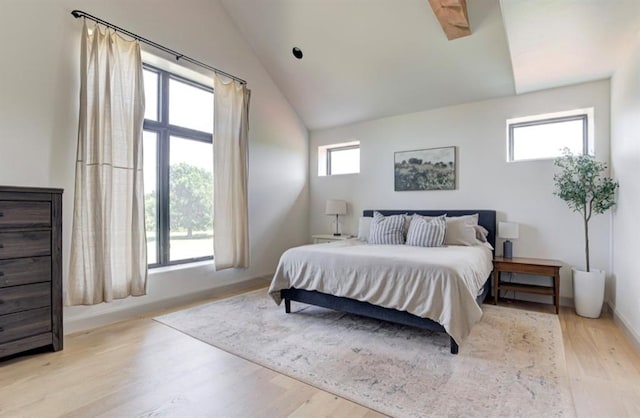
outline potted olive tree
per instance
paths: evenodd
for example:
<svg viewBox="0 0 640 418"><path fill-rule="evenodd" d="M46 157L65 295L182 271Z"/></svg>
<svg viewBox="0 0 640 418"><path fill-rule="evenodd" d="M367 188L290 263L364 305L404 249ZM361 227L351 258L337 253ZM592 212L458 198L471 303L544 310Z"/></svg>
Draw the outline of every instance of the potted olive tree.
<svg viewBox="0 0 640 418"><path fill-rule="evenodd" d="M572 210L581 214L584 226L586 270L572 269L575 308L578 315L591 318L599 318L604 298L605 271L592 269L590 265L589 236L589 222L593 214L602 214L615 204L615 192L619 185L618 182L606 176L607 165L588 155L572 155L570 151L565 148L563 155L555 160L555 164L561 170L554 175L555 187L555 194L567 203Z"/></svg>

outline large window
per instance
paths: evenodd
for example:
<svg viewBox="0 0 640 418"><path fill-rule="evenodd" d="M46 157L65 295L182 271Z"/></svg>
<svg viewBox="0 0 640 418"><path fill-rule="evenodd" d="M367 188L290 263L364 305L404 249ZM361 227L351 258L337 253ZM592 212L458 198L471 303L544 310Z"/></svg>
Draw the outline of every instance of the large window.
<svg viewBox="0 0 640 418"><path fill-rule="evenodd" d="M574 154L580 155L592 153L593 108L551 114L547 114L507 120L508 138L508 162L545 159L552 159L562 155L563 149L567 148Z"/></svg>
<svg viewBox="0 0 640 418"><path fill-rule="evenodd" d="M318 147L318 172L319 176L335 175L360 173L360 146L359 141L353 141L338 144L328 145Z"/></svg>
<svg viewBox="0 0 640 418"><path fill-rule="evenodd" d="M154 267L209 259L213 258L213 153L212 144L213 122L213 93L212 89L165 71L145 65L144 70L145 99L146 103L144 127L144 177L146 226L149 266Z"/></svg>

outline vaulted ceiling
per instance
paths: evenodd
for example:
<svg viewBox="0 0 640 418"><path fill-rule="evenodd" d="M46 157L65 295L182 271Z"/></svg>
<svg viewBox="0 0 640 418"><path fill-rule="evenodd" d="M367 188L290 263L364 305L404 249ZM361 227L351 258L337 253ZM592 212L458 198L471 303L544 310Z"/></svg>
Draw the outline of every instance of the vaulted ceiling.
<svg viewBox="0 0 640 418"><path fill-rule="evenodd" d="M407 113L609 77L640 29L640 0L466 0L471 35L449 41L430 5L430 0L220 0L276 83L310 129L317 129L393 115ZM293 47L299 47L305 56L297 60L291 53Z"/></svg>

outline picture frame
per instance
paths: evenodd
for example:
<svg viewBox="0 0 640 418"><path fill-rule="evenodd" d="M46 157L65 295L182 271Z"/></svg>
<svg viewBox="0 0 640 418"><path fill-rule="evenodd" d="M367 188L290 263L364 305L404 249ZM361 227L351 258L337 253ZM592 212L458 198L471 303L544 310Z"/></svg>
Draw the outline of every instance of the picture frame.
<svg viewBox="0 0 640 418"><path fill-rule="evenodd" d="M456 146L396 152L394 154L394 191L456 190Z"/></svg>

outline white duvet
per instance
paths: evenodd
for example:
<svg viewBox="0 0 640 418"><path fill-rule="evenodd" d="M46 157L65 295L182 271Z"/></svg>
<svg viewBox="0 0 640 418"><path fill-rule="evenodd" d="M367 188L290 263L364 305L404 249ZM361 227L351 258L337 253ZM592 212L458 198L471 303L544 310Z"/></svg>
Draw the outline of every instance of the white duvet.
<svg viewBox="0 0 640 418"><path fill-rule="evenodd" d="M281 303L280 290L294 287L364 301L376 305L408 312L421 317L431 319L443 325L448 334L459 344L470 332L472 325L481 319L482 312L476 301L476 297L492 270L492 250L485 245L471 246L454 246L429 248L400 245L372 245L352 239L324 244L303 246L289 249L282 256L268 292L277 304Z"/></svg>

